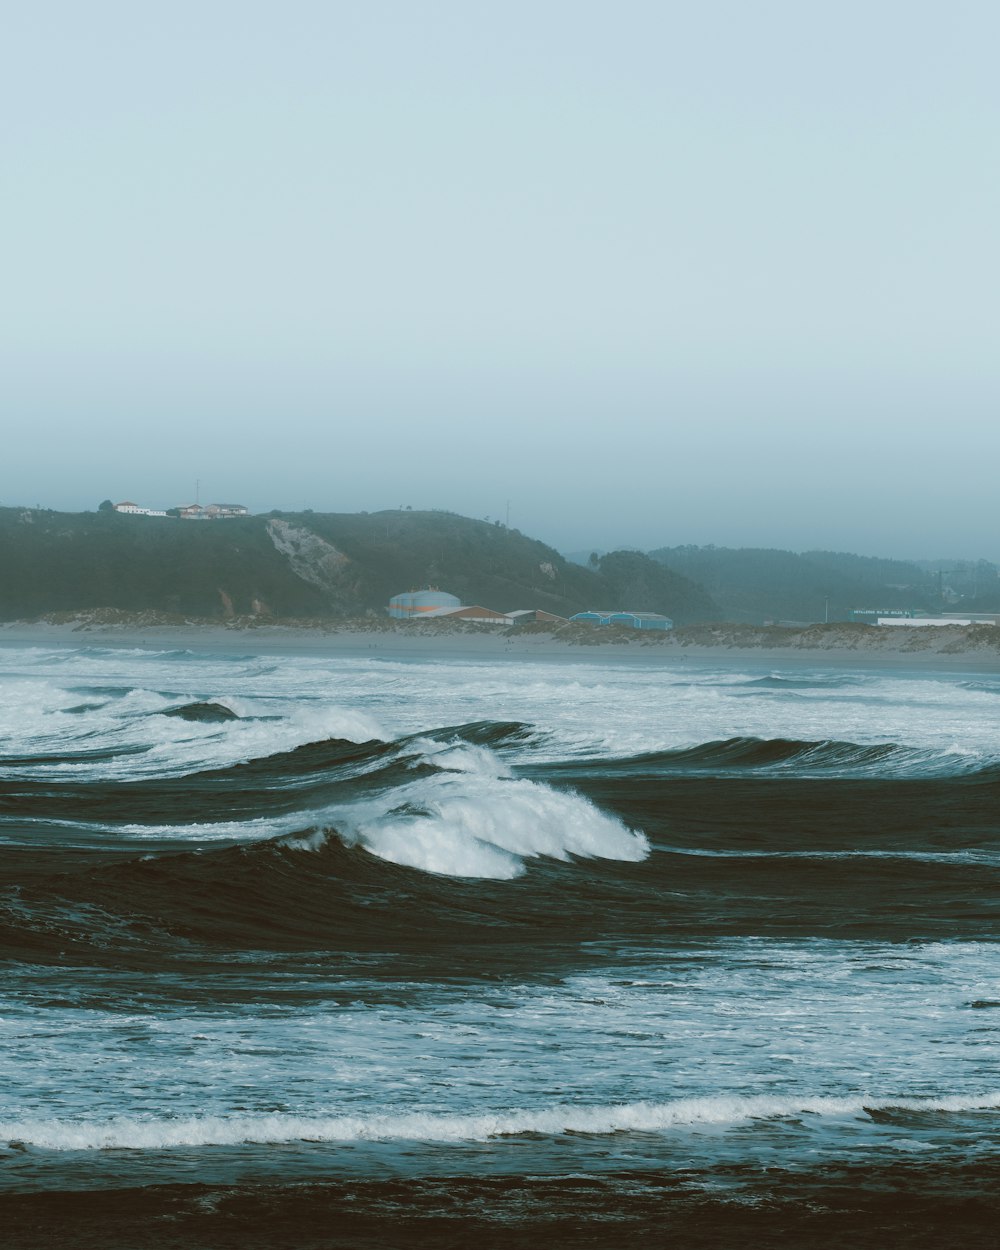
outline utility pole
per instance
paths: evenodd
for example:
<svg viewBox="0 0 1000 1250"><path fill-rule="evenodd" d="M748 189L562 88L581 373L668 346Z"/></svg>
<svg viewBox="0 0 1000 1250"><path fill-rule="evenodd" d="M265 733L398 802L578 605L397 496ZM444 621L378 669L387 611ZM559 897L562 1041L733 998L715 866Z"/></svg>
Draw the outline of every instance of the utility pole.
<svg viewBox="0 0 1000 1250"><path fill-rule="evenodd" d="M506 505L506 517L505 528L509 529L510 513L510 502L511 501L507 500Z"/></svg>

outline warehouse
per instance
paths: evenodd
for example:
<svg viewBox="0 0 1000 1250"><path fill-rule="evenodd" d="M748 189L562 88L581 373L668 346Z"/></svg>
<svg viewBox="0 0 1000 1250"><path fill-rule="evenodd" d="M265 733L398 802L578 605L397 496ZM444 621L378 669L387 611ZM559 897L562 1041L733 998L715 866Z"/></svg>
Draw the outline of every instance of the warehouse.
<svg viewBox="0 0 1000 1250"><path fill-rule="evenodd" d="M669 630L673 628L673 620L663 614L650 612L606 611L589 610L575 614L569 620L576 622L604 625L616 625L643 630Z"/></svg>
<svg viewBox="0 0 1000 1250"><path fill-rule="evenodd" d="M662 614L650 612L630 612L625 611L612 614L608 623L615 625L623 625L642 630L669 630L673 628L673 623L672 619Z"/></svg>
<svg viewBox="0 0 1000 1250"><path fill-rule="evenodd" d="M465 605L457 607L443 607L422 614L420 620L435 620L444 618L458 620L467 620L497 624L513 624L512 618L507 614L478 605Z"/></svg>

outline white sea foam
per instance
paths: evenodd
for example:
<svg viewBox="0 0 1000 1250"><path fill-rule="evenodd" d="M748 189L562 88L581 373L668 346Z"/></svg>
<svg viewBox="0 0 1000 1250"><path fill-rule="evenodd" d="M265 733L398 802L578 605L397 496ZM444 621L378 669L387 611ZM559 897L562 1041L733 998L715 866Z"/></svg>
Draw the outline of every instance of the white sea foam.
<svg viewBox="0 0 1000 1250"><path fill-rule="evenodd" d="M138 686L115 698L104 698L40 683L20 683L20 688L6 689L0 709L0 737L8 729L10 738L19 740L21 757L36 755L34 763L4 768L8 777L67 776L77 780L95 778L112 780L146 774L179 775L225 766L288 751L313 742L335 739L357 742L386 740L389 736L374 716L360 709L320 703L274 704L190 691L170 695ZM196 722L161 714L184 704L218 702L248 718L221 722ZM107 758L49 763L46 758L95 749L108 751ZM79 714L66 715L71 706L95 704ZM124 747L127 753L113 754Z"/></svg>
<svg viewBox="0 0 1000 1250"><path fill-rule="evenodd" d="M362 846L381 859L438 874L476 878L511 879L525 872L524 859L542 856L564 861L574 856L634 861L645 859L650 849L646 838L575 793L558 791L540 783L497 775L486 768L479 756L467 757L477 763L476 771L440 775L411 783L364 802L328 810L325 817L345 844Z"/></svg>
<svg viewBox="0 0 1000 1250"><path fill-rule="evenodd" d="M111 827L114 833L123 838L189 841L199 843L210 841L232 841L241 842L264 841L288 834L302 828L303 818L298 812L285 815L236 821L206 822L196 822L180 825L158 824L124 824Z"/></svg>
<svg viewBox="0 0 1000 1250"><path fill-rule="evenodd" d="M531 1133L552 1137L567 1134L663 1133L688 1126L739 1126L755 1120L813 1117L862 1117L871 1112L968 1113L1000 1110L999 1091L974 1097L902 1098L868 1096L801 1098L719 1096L686 1098L662 1103L643 1102L585 1107L564 1104L533 1110L513 1109L471 1114L408 1112L392 1114L303 1116L284 1114L163 1118L118 1117L100 1122L31 1119L0 1122L0 1141L49 1150L154 1149L305 1142L406 1141L436 1143L481 1142Z"/></svg>
<svg viewBox="0 0 1000 1250"><path fill-rule="evenodd" d="M442 661L431 665L293 656L275 665L233 657L159 655L148 651L61 651L49 653L9 652L23 669L0 685L0 735L6 728L24 756L38 748L31 739L49 739L56 754L72 739L105 746L104 736L159 748L156 758L134 757L130 766L85 764L73 766L100 776L132 775L154 767L182 771L214 766L324 737L323 718L330 713L327 736L389 738L490 715L531 723L545 736L529 747L535 761L587 754L607 758L689 747L725 736L837 741L873 745L890 742L931 752L947 770L995 762L1000 700L958 681L868 674L849 687L819 683L796 701L775 701L769 688L753 685L760 673L718 672L692 665L685 671L588 662L506 666L500 681L496 665ZM142 713L196 700L220 701L243 714L280 715L281 722L200 725ZM377 716L387 732L346 724L330 705ZM85 689L82 683L123 689L141 675L142 694L119 696ZM105 708L71 716L63 714L70 706L104 702ZM891 772L905 761L884 764Z"/></svg>
<svg viewBox="0 0 1000 1250"><path fill-rule="evenodd" d="M441 770L476 774L491 777L510 777L512 773L510 768L497 754L485 747L467 743L442 743L430 738L421 738L412 742L409 748L419 753L413 763L428 762Z"/></svg>
<svg viewBox="0 0 1000 1250"><path fill-rule="evenodd" d="M386 735L376 720L364 712L334 707L318 709L306 707L279 721L251 720L225 722L221 724L193 724L176 718L156 717L146 732L158 741L140 763L161 769L173 765L183 772L221 766L289 751L309 743L333 739L360 742L385 739Z"/></svg>

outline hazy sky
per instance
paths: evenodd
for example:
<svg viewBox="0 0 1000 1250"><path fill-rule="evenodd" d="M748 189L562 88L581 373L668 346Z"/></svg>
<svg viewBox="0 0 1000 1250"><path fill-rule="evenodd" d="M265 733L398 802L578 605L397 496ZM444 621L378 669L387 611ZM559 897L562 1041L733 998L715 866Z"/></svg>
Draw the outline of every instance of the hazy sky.
<svg viewBox="0 0 1000 1250"><path fill-rule="evenodd" d="M38 0L0 5L0 398L3 421L0 502L92 509L106 496L164 507L200 496L265 509L367 510L411 504L503 519L564 549L691 542L1000 558L995 484L1000 473L1000 73L1000 9L993 0L682 0L355 0Z"/></svg>

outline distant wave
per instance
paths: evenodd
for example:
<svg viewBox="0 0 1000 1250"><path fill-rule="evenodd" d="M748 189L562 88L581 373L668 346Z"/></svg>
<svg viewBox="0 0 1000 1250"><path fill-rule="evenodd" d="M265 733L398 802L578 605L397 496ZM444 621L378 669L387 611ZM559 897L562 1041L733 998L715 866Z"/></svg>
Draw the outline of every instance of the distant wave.
<svg viewBox="0 0 1000 1250"><path fill-rule="evenodd" d="M793 677L777 674L770 674L741 683L741 685L755 688L788 689L815 689L822 690L856 686L864 683L857 677L842 675L830 676Z"/></svg>
<svg viewBox="0 0 1000 1250"><path fill-rule="evenodd" d="M868 860L900 861L918 863L937 863L945 865L965 865L1000 866L1000 850L982 850L963 848L946 851L910 851L894 849L878 850L857 848L846 850L815 850L719 849L673 846L657 844L657 851L672 855L700 858L750 860L829 860L833 861Z"/></svg>
<svg viewBox="0 0 1000 1250"><path fill-rule="evenodd" d="M115 746L88 748L51 754L20 756L0 756L0 768L21 768L42 769L77 764L88 764L112 760L122 757L146 754L152 748L147 744L122 744Z"/></svg>
<svg viewBox="0 0 1000 1250"><path fill-rule="evenodd" d="M941 1115L1000 1111L1000 1091L976 1097L873 1098L861 1095L834 1097L715 1096L690 1098L660 1103L643 1102L593 1106L557 1105L535 1110L517 1109L467 1114L409 1112L375 1115L300 1116L280 1114L163 1118L118 1117L98 1123L51 1120L0 1121L0 1140L11 1146L61 1151L153 1149L304 1142L406 1141L436 1143L482 1142L531 1134L553 1137L565 1134L602 1136L625 1133L661 1133L685 1126L739 1126L757 1120L809 1117L877 1117L882 1119L906 1112Z"/></svg>
<svg viewBox="0 0 1000 1250"><path fill-rule="evenodd" d="M960 683L963 689L979 693L1000 694L1000 682L995 681L991 682L985 681L969 681Z"/></svg>
<svg viewBox="0 0 1000 1250"><path fill-rule="evenodd" d="M778 774L878 776L960 776L980 772L988 774L997 767L997 761L984 762L980 756L952 751L931 750L892 743L862 744L833 740L764 739L753 737L734 737L681 748L607 760L574 760L552 766L554 772L563 775L593 771L606 776L625 774L658 775L663 774L722 775L752 771Z"/></svg>
<svg viewBox="0 0 1000 1250"><path fill-rule="evenodd" d="M147 745L51 755L19 756L0 763L46 770L44 777L0 778L0 810L27 817L48 816L58 819L76 814L83 803L94 818L135 823L138 813L157 823L205 822L219 819L219 807L224 803L226 815L262 816L268 813L325 806L348 787L353 795L359 778L365 778L362 789L385 787L412 780L415 771L432 772L462 770L460 748L498 751L509 745L522 744L533 734L529 727L517 722L478 722L416 734L391 741L366 736L372 726L362 717L355 724L345 717L345 726L354 736L329 738L211 768L189 769L173 775L124 779L93 777L52 779L47 772L52 765L115 759L119 755L150 751Z"/></svg>

